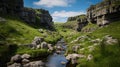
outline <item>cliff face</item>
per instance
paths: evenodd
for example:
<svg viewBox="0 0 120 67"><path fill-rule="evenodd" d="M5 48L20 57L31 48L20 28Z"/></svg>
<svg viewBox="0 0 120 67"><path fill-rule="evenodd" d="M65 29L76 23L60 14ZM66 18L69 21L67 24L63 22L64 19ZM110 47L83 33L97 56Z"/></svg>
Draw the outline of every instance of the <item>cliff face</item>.
<svg viewBox="0 0 120 67"><path fill-rule="evenodd" d="M23 0L11 0L13 1L9 0L0 0L0 13L3 14L9 14L13 15L14 14L21 15L24 7L23 4Z"/></svg>
<svg viewBox="0 0 120 67"><path fill-rule="evenodd" d="M21 18L25 21L30 24L33 24L37 26L43 26L47 28L49 28L53 26L52 18L47 10L41 9L36 9L28 8L24 8L23 13Z"/></svg>
<svg viewBox="0 0 120 67"><path fill-rule="evenodd" d="M91 5L87 10L87 15L81 15L73 17L69 17L66 24L69 22L71 22L73 28L74 27L77 31L81 31L83 27L85 27L89 22L94 23L100 26L103 26L112 22L120 20L120 0L104 0L104 1L95 5ZM77 25L74 25L75 24Z"/></svg>
<svg viewBox="0 0 120 67"><path fill-rule="evenodd" d="M101 26L101 25L105 25L111 22L118 20L120 20L120 0L104 0L104 1L95 5L91 5L90 8L87 9L87 15L88 21L90 21L94 23L96 23Z"/></svg>
<svg viewBox="0 0 120 67"><path fill-rule="evenodd" d="M82 31L80 30L88 24L88 23L86 15L77 15L79 16L69 17L68 19L66 23L66 24L70 24L71 22L71 25L75 30L80 31Z"/></svg>
<svg viewBox="0 0 120 67"><path fill-rule="evenodd" d="M25 9L23 0L11 0L13 1L9 0L0 0L0 13L4 15L9 14L9 15L13 15L14 17L14 15L18 16L27 23L31 25L39 27L43 26L47 28L51 28L53 25L52 18L47 10L42 9L38 9L26 8Z"/></svg>

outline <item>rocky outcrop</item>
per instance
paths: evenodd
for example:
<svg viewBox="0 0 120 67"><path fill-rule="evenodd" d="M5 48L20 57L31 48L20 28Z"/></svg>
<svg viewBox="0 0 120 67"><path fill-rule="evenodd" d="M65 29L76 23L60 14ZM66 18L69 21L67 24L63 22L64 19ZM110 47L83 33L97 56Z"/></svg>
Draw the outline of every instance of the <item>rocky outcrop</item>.
<svg viewBox="0 0 120 67"><path fill-rule="evenodd" d="M45 42L44 38L40 37L38 37L36 36L32 42L33 43L29 44L23 45L32 49L47 49L49 51L53 51L53 45L46 42Z"/></svg>
<svg viewBox="0 0 120 67"><path fill-rule="evenodd" d="M7 66L8 67L45 67L45 63L42 61L41 60L37 61L31 61L30 63L29 57L30 59L30 55L28 54L25 54L21 55L16 55L12 57L10 62L12 63ZM17 61L17 62L16 63L16 61ZM19 62L18 63L18 61L19 61Z"/></svg>
<svg viewBox="0 0 120 67"><path fill-rule="evenodd" d="M103 26L110 23L111 22L118 20L120 20L120 0L104 0L104 1L95 5L91 5L87 10L87 15L88 21L92 21L90 22L95 23L100 26Z"/></svg>
<svg viewBox="0 0 120 67"><path fill-rule="evenodd" d="M72 28L78 31L82 31L80 30L88 24L88 23L86 15L82 14L84 15L73 16L75 17L69 17L66 23L64 24L72 24L71 27Z"/></svg>
<svg viewBox="0 0 120 67"><path fill-rule="evenodd" d="M78 22L76 30L77 28L77 31L81 31L83 27L85 27L88 23L86 15L81 15L81 17L77 20Z"/></svg>
<svg viewBox="0 0 120 67"><path fill-rule="evenodd" d="M20 63L22 59L20 55L18 54L16 55L11 58L11 62L13 62Z"/></svg>
<svg viewBox="0 0 120 67"><path fill-rule="evenodd" d="M36 9L28 8L24 8L22 17L21 18L29 24L33 25L31 24L33 24L37 26L43 26L47 28L49 28L53 26L52 18L47 10L41 9Z"/></svg>
<svg viewBox="0 0 120 67"><path fill-rule="evenodd" d="M47 10L41 9L36 9L28 8L24 7L24 3L23 0L11 0L13 1L9 0L0 0L0 12L1 14L0 15L7 15L18 16L19 17L28 24L35 27L44 27L48 28L48 29L53 27L53 25L52 18Z"/></svg>
<svg viewBox="0 0 120 67"><path fill-rule="evenodd" d="M102 1L102 2L95 5L91 5L87 10L87 15L81 15L73 17L69 17L66 24L72 24L71 27L71 28L75 28L77 31L81 31L83 27L84 27L89 24L87 23L89 22L94 23L98 25L99 26L103 26L108 24L112 22L120 20L120 0L106 0ZM67 23L69 22L73 22L72 23ZM88 30L90 29L86 30L86 31L90 31ZM74 25L75 24L77 25Z"/></svg>
<svg viewBox="0 0 120 67"><path fill-rule="evenodd" d="M73 53L74 54L68 54L66 57L67 60L71 61L72 64L76 64L78 59L79 58L83 58L87 56L81 54L77 54Z"/></svg>

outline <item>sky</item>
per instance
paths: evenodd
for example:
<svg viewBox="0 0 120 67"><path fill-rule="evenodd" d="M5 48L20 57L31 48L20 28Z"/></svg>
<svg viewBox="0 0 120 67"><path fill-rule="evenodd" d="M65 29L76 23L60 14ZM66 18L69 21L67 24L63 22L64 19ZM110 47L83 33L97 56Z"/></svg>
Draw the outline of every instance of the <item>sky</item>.
<svg viewBox="0 0 120 67"><path fill-rule="evenodd" d="M56 22L66 22L68 17L71 17L83 14L86 14L86 11L89 6L90 8L90 5L93 5L98 3L102 1L103 0L24 0L24 6L27 7L41 9L41 8L44 9L48 10L52 17L53 17L53 21Z"/></svg>

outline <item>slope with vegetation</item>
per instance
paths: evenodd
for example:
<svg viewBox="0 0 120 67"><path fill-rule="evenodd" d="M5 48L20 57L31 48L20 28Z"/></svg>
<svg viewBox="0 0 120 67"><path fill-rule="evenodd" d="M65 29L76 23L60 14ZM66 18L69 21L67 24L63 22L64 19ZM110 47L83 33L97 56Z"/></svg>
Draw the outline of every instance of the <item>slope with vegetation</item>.
<svg viewBox="0 0 120 67"><path fill-rule="evenodd" d="M83 58L79 58L78 61L77 59L78 63L77 67L119 67L120 65L119 59L120 60L119 54L120 56L119 50L120 52L120 30L119 32L120 26L120 21L118 21L111 23L111 24L101 28L100 27L93 31L85 32L81 32L81 36L80 34L76 39L74 39L68 42L68 54L71 53L76 53L82 55L86 56ZM112 43L110 46L108 43L107 44L105 39L107 36L109 36L114 37L112 38L117 40L117 42L116 43ZM94 25L89 24L84 28L96 28L96 25L92 24ZM75 46L78 45L80 46L79 49L78 48L76 52L72 51L74 50L73 47ZM89 61L88 56L91 55L91 59ZM79 38L80 38L82 39L76 40ZM74 37L74 36L75 35L71 36ZM82 36L83 38L81 38ZM71 42L72 41L74 42Z"/></svg>
<svg viewBox="0 0 120 67"><path fill-rule="evenodd" d="M51 31L43 28L37 29L32 26L31 26L23 21L17 17L7 16L2 16L2 18L6 21L0 21L0 63L3 63L1 64L0 65L4 64L9 61L10 57L16 54L22 54L26 53L31 55L32 57L33 58L42 57L44 58L48 56L49 53L50 55L50 52L45 49L36 49L34 50L30 48L23 46L23 45L27 44L31 44L34 38L34 37L38 36L36 37L42 37L44 38L46 42L53 44L55 44L61 37L58 32L54 31Z"/></svg>

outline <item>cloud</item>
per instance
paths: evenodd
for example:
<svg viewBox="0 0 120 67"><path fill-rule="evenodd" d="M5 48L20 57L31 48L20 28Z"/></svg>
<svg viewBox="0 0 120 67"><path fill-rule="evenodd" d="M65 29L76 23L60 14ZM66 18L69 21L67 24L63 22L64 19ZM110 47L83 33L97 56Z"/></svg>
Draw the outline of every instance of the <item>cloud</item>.
<svg viewBox="0 0 120 67"><path fill-rule="evenodd" d="M68 4L75 2L75 0L40 0L38 1L33 3L34 5L47 7L53 7L57 6L62 7L66 7L70 5Z"/></svg>
<svg viewBox="0 0 120 67"><path fill-rule="evenodd" d="M57 22L60 21L65 22L66 21L68 17L70 17L78 15L85 14L85 12L83 11L77 11L79 12L71 11L66 11L62 10L64 11L56 11L51 14L53 18L53 21Z"/></svg>

